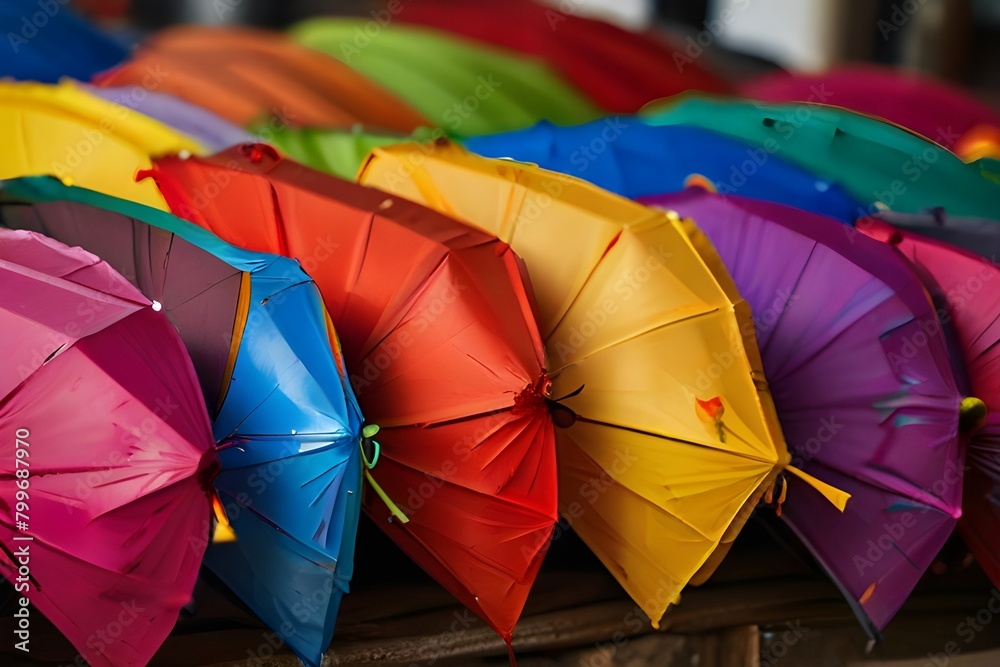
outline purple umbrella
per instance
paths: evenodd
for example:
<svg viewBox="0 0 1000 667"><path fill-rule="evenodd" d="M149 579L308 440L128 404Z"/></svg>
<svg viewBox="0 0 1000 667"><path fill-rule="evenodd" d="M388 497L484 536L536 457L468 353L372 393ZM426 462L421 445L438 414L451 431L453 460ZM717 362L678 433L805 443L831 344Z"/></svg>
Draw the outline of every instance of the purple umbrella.
<svg viewBox="0 0 1000 667"><path fill-rule="evenodd" d="M753 311L764 367L794 465L853 496L843 514L795 478L787 479L787 494L794 497L781 515L836 582L868 632L874 638L895 614L955 527L960 510L964 449L958 440L960 396L935 308L912 270L889 248L836 221L793 208L736 197L721 198L693 187L679 194L651 197L644 202L693 218L719 254L713 258L710 244L694 230L694 242L705 247L709 263L723 261Z"/></svg>
<svg viewBox="0 0 1000 667"><path fill-rule="evenodd" d="M259 140L250 133L203 108L165 93L150 92L139 86L104 88L83 84L79 86L91 94L128 108L155 119L193 138L211 151L220 151L234 145Z"/></svg>

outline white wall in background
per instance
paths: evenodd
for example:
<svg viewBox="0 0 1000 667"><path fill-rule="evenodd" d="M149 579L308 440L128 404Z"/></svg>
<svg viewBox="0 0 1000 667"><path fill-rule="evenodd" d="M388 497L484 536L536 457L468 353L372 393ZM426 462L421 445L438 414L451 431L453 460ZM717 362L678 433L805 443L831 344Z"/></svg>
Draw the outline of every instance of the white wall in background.
<svg viewBox="0 0 1000 667"><path fill-rule="evenodd" d="M821 70L833 63L837 54L836 20L837 16L837 0L712 0L709 10L710 20L708 29L717 28L720 34L715 36L720 45L771 59L785 67L802 70Z"/></svg>
<svg viewBox="0 0 1000 667"><path fill-rule="evenodd" d="M651 23L654 13L653 0L543 0L543 3L555 7L568 14L574 14L599 18L635 30L643 29Z"/></svg>

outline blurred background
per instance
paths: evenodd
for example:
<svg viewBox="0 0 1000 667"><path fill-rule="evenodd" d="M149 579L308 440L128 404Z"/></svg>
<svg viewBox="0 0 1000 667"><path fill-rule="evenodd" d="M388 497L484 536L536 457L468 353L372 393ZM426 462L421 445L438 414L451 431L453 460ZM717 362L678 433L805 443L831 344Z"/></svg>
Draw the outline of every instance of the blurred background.
<svg viewBox="0 0 1000 667"><path fill-rule="evenodd" d="M550 5L568 13L600 18L634 30L656 28L684 40L701 38L710 64L728 77L738 80L775 67L805 71L818 71L843 62L864 61L897 65L922 71L972 88L996 107L1000 99L1000 2L991 0L546 0ZM137 30L153 30L172 23L243 24L281 28L311 16L326 14L366 16L386 3L375 0L180 0L171 3L159 0L72 0L76 8L106 26L118 29L123 39L135 39Z"/></svg>

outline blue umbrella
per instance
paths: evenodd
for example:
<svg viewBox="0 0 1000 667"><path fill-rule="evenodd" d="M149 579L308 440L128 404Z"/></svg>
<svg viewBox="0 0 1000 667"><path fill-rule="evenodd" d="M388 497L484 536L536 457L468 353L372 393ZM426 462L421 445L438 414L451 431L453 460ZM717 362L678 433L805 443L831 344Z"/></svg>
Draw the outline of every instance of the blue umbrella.
<svg viewBox="0 0 1000 667"><path fill-rule="evenodd" d="M293 259L247 251L225 243L209 232L162 211L77 187L68 187L47 176L8 181L3 188L18 200L0 205L0 224L44 233L70 245L79 245L107 261L168 315L189 350L210 407L221 469L214 484L237 540L211 545L204 561L306 664L317 666L332 637L337 610L352 574L354 544L359 517L362 467L360 410L346 377L338 342L316 286ZM366 443L373 463L377 458L376 444Z"/></svg>
<svg viewBox="0 0 1000 667"><path fill-rule="evenodd" d="M97 73L114 66L127 58L126 48L67 8L65 0L3 0L0 4L0 27L8 45L0 50L0 76L55 84L63 76L86 81Z"/></svg>
<svg viewBox="0 0 1000 667"><path fill-rule="evenodd" d="M685 126L651 126L634 117L614 116L573 127L560 127L544 121L528 129L465 139L465 147L486 157L508 157L585 179L603 188L630 198L680 191L688 185L710 183L720 195L733 194L780 203L846 221L854 221L860 204L837 184L817 176L767 151L705 129Z"/></svg>

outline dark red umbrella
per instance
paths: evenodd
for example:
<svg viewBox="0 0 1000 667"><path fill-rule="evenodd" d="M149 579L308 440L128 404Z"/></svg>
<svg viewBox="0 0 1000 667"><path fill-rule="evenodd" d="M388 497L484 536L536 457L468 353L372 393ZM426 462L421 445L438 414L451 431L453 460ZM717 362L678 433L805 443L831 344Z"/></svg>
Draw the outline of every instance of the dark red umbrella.
<svg viewBox="0 0 1000 667"><path fill-rule="evenodd" d="M634 33L611 24L546 7L531 0L486 0L478 2L465 2L461 0L422 0L407 5L398 15L398 20L436 28L542 58L605 109L620 113L633 112L654 99L671 96L687 90L723 93L731 91L728 84L703 68L687 56L684 45L671 43L651 33Z"/></svg>

